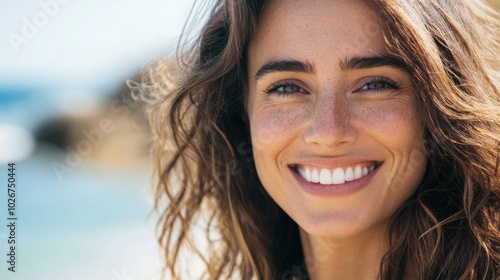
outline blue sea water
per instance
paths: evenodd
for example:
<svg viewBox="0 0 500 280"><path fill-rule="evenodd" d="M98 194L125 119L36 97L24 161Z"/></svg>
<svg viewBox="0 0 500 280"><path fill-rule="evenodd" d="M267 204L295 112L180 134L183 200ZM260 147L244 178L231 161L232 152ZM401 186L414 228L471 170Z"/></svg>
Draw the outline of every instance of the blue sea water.
<svg viewBox="0 0 500 280"><path fill-rule="evenodd" d="M126 170L101 164L87 160L62 177L58 177L52 166L53 161L64 163L66 154L54 147L46 146L39 146L31 157L16 164L16 238L16 259L15 272L8 271L9 236L7 216L7 166L0 166L0 279L10 280L63 279L159 279L159 257L154 232L154 218L147 219L151 209L149 178L150 170L148 166Z"/></svg>

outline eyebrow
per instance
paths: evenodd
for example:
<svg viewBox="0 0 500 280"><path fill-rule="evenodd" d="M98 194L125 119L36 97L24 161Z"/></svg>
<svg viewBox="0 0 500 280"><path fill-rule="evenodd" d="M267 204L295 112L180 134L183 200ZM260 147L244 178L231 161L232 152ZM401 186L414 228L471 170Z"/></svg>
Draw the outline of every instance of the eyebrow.
<svg viewBox="0 0 500 280"><path fill-rule="evenodd" d="M281 59L279 60L274 60L266 63L256 72L255 77L256 80L265 75L274 72L295 72L314 73L315 71L313 66L310 62L306 61L304 62L296 60L288 59Z"/></svg>
<svg viewBox="0 0 500 280"><path fill-rule="evenodd" d="M402 70L408 73L408 69L404 63L398 58L391 56L375 56L373 57L355 57L341 61L340 66L341 70L348 70L363 69L381 67L390 67ZM282 59L278 60L273 60L266 63L256 72L255 77L256 80L267 74L274 72L301 72L309 74L314 73L315 71L313 64L308 61L301 61L290 59Z"/></svg>
<svg viewBox="0 0 500 280"><path fill-rule="evenodd" d="M363 69L381 67L390 67L399 69L405 71L409 71L405 63L396 57L392 56L384 55L386 56L362 57L354 57L348 60L341 61L340 66L342 70L346 70Z"/></svg>

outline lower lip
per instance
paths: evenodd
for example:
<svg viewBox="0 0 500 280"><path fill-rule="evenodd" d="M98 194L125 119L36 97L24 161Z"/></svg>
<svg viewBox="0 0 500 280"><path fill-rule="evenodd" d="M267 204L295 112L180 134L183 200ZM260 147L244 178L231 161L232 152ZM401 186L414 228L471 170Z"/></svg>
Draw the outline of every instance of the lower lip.
<svg viewBox="0 0 500 280"><path fill-rule="evenodd" d="M352 194L357 192L367 186L377 172L379 171L380 165L370 173L356 180L346 182L342 184L322 185L323 184L309 182L302 178L292 167L290 169L293 175L298 182L300 187L305 191L310 194L318 196L325 196L329 197L336 196L344 196Z"/></svg>

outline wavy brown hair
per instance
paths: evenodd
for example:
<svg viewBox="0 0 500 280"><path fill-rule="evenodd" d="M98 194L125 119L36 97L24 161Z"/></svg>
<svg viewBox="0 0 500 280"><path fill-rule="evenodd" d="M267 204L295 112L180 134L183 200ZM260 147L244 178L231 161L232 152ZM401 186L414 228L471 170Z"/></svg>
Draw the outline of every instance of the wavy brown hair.
<svg viewBox="0 0 500 280"><path fill-rule="evenodd" d="M213 279L275 279L308 278L297 226L268 195L259 181L253 162L248 122L243 106L247 89L247 50L260 15L266 6L266 1L252 0L216 0L209 9L208 20L190 49L180 48L176 66L169 63L153 63L146 74L143 88L160 96L149 112L155 140L156 209L160 212L159 241L165 253L167 271L172 278L179 279L178 266L182 248L190 246L206 265L202 278ZM500 93L498 85L500 78L500 49L498 13L479 0L422 0L402 1L380 0L367 2L379 16L389 52L406 63L415 84L415 95L424 124L426 149L424 154L429 163L421 187L391 216L387 230L388 250L381 264L380 279L500 279ZM200 225L209 246L202 250L197 248Z"/></svg>

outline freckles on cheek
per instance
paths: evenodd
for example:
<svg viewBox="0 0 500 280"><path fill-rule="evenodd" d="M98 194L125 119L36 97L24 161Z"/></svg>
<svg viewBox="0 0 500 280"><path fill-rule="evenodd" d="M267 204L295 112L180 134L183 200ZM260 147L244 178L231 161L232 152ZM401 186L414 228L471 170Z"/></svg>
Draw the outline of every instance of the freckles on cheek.
<svg viewBox="0 0 500 280"><path fill-rule="evenodd" d="M367 128L378 135L385 135L386 138L396 140L403 140L407 138L415 139L416 135L418 135L420 128L418 118L412 105L408 102L404 102L400 100L395 100L383 106L375 106L364 108L360 110L359 118Z"/></svg>
<svg viewBox="0 0 500 280"><path fill-rule="evenodd" d="M256 113L251 121L252 145L257 149L268 150L277 149L285 143L291 140L291 136L295 128L298 127L300 118L297 116L299 112L291 110L285 110L278 108L267 108Z"/></svg>

